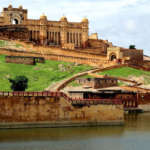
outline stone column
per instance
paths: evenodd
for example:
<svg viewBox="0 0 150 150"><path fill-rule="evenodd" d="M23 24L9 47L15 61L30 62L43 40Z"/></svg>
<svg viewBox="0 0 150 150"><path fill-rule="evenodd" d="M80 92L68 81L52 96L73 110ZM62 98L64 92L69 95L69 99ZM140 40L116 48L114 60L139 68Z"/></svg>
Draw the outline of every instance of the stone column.
<svg viewBox="0 0 150 150"><path fill-rule="evenodd" d="M37 42L37 31L35 31L35 39Z"/></svg>
<svg viewBox="0 0 150 150"><path fill-rule="evenodd" d="M56 32L54 32L54 39L56 45Z"/></svg>
<svg viewBox="0 0 150 150"><path fill-rule="evenodd" d="M72 31L72 43L74 43L74 33Z"/></svg>
<svg viewBox="0 0 150 150"><path fill-rule="evenodd" d="M69 43L69 32L67 32L67 43Z"/></svg>
<svg viewBox="0 0 150 150"><path fill-rule="evenodd" d="M74 43L76 46L76 33L74 33Z"/></svg>
<svg viewBox="0 0 150 150"><path fill-rule="evenodd" d="M52 39L52 32L50 32L50 43Z"/></svg>
<svg viewBox="0 0 150 150"><path fill-rule="evenodd" d="M82 47L85 48L87 47L88 35L88 19L86 22L82 22Z"/></svg>
<svg viewBox="0 0 150 150"><path fill-rule="evenodd" d="M51 32L51 41L53 44L54 39L53 41L54 32Z"/></svg>
<svg viewBox="0 0 150 150"><path fill-rule="evenodd" d="M35 40L34 35L34 31L32 31L32 36L33 40Z"/></svg>
<svg viewBox="0 0 150 150"><path fill-rule="evenodd" d="M67 19L62 19L60 20L61 22L61 33L60 31L61 36L60 34L61 40L61 46L62 46L67 43L67 26L68 24Z"/></svg>
<svg viewBox="0 0 150 150"><path fill-rule="evenodd" d="M35 31L34 29L33 33L34 41L35 39Z"/></svg>
<svg viewBox="0 0 150 150"><path fill-rule="evenodd" d="M58 45L58 39L57 32L55 32L56 36L56 45Z"/></svg>
<svg viewBox="0 0 150 150"><path fill-rule="evenodd" d="M78 47L80 47L80 41L81 41L80 37L80 33L78 33Z"/></svg>
<svg viewBox="0 0 150 150"><path fill-rule="evenodd" d="M57 45L59 45L59 32L57 32Z"/></svg>
<svg viewBox="0 0 150 150"><path fill-rule="evenodd" d="M70 32L69 33L69 42L67 43L71 43Z"/></svg>
<svg viewBox="0 0 150 150"><path fill-rule="evenodd" d="M57 32L57 45L59 45L59 32Z"/></svg>
<svg viewBox="0 0 150 150"><path fill-rule="evenodd" d="M37 32L38 42L40 38L39 36L40 36L39 31L38 30Z"/></svg>
<svg viewBox="0 0 150 150"><path fill-rule="evenodd" d="M75 33L75 46L77 47L78 46L77 43L77 33Z"/></svg>
<svg viewBox="0 0 150 150"><path fill-rule="evenodd" d="M77 47L79 47L79 43L78 32L77 35Z"/></svg>
<svg viewBox="0 0 150 150"><path fill-rule="evenodd" d="M43 45L47 45L47 29L48 31L47 22L47 17L46 16L42 16L40 19L40 43Z"/></svg>

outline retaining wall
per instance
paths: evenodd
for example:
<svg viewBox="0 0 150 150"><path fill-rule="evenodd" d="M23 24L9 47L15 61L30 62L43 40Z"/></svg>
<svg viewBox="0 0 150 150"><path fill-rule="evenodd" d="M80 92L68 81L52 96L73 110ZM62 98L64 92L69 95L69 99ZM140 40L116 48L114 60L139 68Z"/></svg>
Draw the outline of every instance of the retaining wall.
<svg viewBox="0 0 150 150"><path fill-rule="evenodd" d="M16 50L8 49L1 48L0 50L0 54L2 54L12 56L27 56L38 57L42 57L48 60L53 60L60 61L71 62L81 64L85 64L93 66L98 66L109 63L109 61L105 60L91 58L87 58L71 56L62 55L50 54L44 54L33 52L20 51Z"/></svg>
<svg viewBox="0 0 150 150"><path fill-rule="evenodd" d="M51 127L74 126L84 126L107 125L122 125L124 121L124 113L122 104L119 103L117 104L110 102L105 103L101 104L85 106L81 107L74 107L68 99L67 101L66 95L62 93L53 93L47 92L47 94L43 92L25 92L27 93L19 92L7 92L1 92L0 95L0 128L18 128L41 127ZM35 95L39 95L40 96L35 96ZM31 95L33 96L28 96ZM43 96L46 95L48 96Z"/></svg>

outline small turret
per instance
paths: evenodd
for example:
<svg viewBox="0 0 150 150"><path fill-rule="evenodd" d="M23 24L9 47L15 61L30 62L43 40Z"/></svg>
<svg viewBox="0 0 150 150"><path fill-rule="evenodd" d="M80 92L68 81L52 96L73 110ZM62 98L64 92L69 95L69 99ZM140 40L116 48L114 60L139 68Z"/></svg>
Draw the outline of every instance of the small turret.
<svg viewBox="0 0 150 150"><path fill-rule="evenodd" d="M10 9L13 8L11 4L7 7Z"/></svg>
<svg viewBox="0 0 150 150"><path fill-rule="evenodd" d="M40 17L40 20L47 20L47 16L43 13Z"/></svg>
<svg viewBox="0 0 150 150"><path fill-rule="evenodd" d="M83 18L82 21L82 22L87 23L89 22L87 18Z"/></svg>
<svg viewBox="0 0 150 150"><path fill-rule="evenodd" d="M20 4L19 9L23 9L23 6L21 5Z"/></svg>
<svg viewBox="0 0 150 150"><path fill-rule="evenodd" d="M66 16L62 16L64 17L61 17L60 21L65 22L67 22L67 20Z"/></svg>

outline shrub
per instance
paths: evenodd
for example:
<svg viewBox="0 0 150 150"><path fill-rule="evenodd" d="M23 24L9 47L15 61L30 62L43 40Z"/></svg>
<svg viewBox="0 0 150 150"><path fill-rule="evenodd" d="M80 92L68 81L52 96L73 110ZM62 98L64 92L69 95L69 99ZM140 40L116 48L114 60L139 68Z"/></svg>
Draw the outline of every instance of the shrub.
<svg viewBox="0 0 150 150"><path fill-rule="evenodd" d="M136 49L135 46L136 45L131 45L130 44L129 49Z"/></svg>
<svg viewBox="0 0 150 150"><path fill-rule="evenodd" d="M24 76L16 76L15 79L8 79L11 84L11 89L14 91L25 91L26 88L27 90L28 84L28 78Z"/></svg>

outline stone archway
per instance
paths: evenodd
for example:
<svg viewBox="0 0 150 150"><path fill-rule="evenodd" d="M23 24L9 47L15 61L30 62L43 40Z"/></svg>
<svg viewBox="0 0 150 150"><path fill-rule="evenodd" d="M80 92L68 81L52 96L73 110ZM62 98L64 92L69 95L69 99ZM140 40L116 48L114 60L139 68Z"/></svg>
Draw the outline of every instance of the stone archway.
<svg viewBox="0 0 150 150"><path fill-rule="evenodd" d="M22 23L22 19L19 14L15 13L14 12L11 16L11 24L13 25L17 25Z"/></svg>
<svg viewBox="0 0 150 150"><path fill-rule="evenodd" d="M115 53L111 53L109 59L111 61L113 61L117 59L117 57Z"/></svg>
<svg viewBox="0 0 150 150"><path fill-rule="evenodd" d="M114 61L116 59L116 55L112 55L111 57L111 61Z"/></svg>
<svg viewBox="0 0 150 150"><path fill-rule="evenodd" d="M14 25L20 24L19 23L18 19L13 19L12 22L13 26Z"/></svg>

